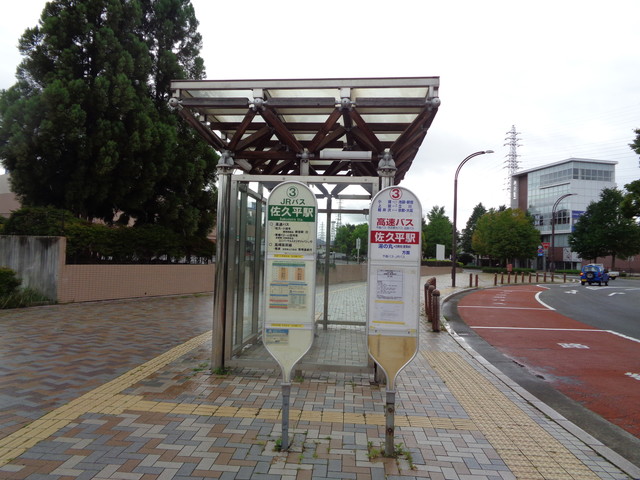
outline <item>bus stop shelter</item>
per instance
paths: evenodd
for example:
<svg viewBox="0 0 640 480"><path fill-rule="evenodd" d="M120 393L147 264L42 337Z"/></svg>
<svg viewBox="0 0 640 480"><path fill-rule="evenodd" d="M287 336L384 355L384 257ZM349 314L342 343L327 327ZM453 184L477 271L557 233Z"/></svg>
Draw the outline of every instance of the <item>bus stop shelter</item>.
<svg viewBox="0 0 640 480"><path fill-rule="evenodd" d="M327 252L320 261L324 271L324 294L317 320L316 351L336 342L366 343L365 318L349 322L348 332L331 330L341 328L327 320L331 229L332 219L343 214L362 214L368 209L371 198L382 188L400 183L408 172L440 106L438 77L389 78L245 80L173 80L170 104L187 123L219 153L218 181L216 272L214 300L211 368L242 366L257 368L276 367L261 343L261 310L263 299L265 204L270 190L283 181L297 180L310 186L323 206L319 212L325 215ZM355 363L346 364L343 358L329 356L330 363L320 363L311 350L300 362L299 368L339 371L362 371L372 366L367 355ZM364 208L342 208L342 201L353 205L364 202Z"/></svg>

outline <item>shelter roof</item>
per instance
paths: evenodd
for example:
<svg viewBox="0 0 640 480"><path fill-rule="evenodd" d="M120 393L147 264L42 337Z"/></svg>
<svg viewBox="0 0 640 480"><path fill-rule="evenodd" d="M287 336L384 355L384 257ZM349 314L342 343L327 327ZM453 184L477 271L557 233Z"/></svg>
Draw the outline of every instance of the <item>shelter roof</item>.
<svg viewBox="0 0 640 480"><path fill-rule="evenodd" d="M437 112L440 102L438 97L439 77L409 77L402 78L311 79L271 80L172 80L173 97L170 102L210 145L221 153L228 152L236 167L250 174L263 175L326 175L377 176L378 165L382 156L390 154L396 164L395 185L402 180L409 169Z"/></svg>

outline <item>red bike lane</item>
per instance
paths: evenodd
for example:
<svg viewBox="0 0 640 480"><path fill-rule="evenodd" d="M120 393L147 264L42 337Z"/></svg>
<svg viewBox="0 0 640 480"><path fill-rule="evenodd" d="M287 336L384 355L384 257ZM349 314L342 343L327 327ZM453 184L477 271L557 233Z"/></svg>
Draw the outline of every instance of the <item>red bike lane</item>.
<svg viewBox="0 0 640 480"><path fill-rule="evenodd" d="M553 387L602 417L640 438L640 343L609 331L597 329L564 316L537 301L536 294L546 289L533 285L523 285L488 289L470 293L458 302L458 314L479 336L510 358L551 383Z"/></svg>

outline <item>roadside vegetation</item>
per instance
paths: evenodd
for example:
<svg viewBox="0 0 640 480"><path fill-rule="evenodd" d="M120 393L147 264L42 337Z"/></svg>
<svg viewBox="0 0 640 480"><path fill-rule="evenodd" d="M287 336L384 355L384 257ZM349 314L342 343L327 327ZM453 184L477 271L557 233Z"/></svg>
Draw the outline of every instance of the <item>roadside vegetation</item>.
<svg viewBox="0 0 640 480"><path fill-rule="evenodd" d="M50 304L55 302L33 288L20 288L22 281L18 278L13 270L5 267L0 267L0 309L20 308L38 305Z"/></svg>

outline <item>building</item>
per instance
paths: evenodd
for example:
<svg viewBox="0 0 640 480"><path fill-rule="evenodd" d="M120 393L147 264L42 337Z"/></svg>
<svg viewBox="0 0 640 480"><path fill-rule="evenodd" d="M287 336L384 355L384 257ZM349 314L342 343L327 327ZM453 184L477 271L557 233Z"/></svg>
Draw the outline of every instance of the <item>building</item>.
<svg viewBox="0 0 640 480"><path fill-rule="evenodd" d="M578 256L570 250L568 240L573 226L591 202L599 201L601 191L605 188L615 188L615 161L573 158L518 172L512 176L511 207L527 211L534 217L534 224L540 230L541 242L537 262L532 267L547 271L555 262L555 269L579 268L582 262ZM603 261L607 267L611 267L611 259ZM554 213L555 206L555 226L552 225L552 217Z"/></svg>
<svg viewBox="0 0 640 480"><path fill-rule="evenodd" d="M13 211L20 209L20 203L10 188L9 175L7 174L0 174L0 216L9 217Z"/></svg>

